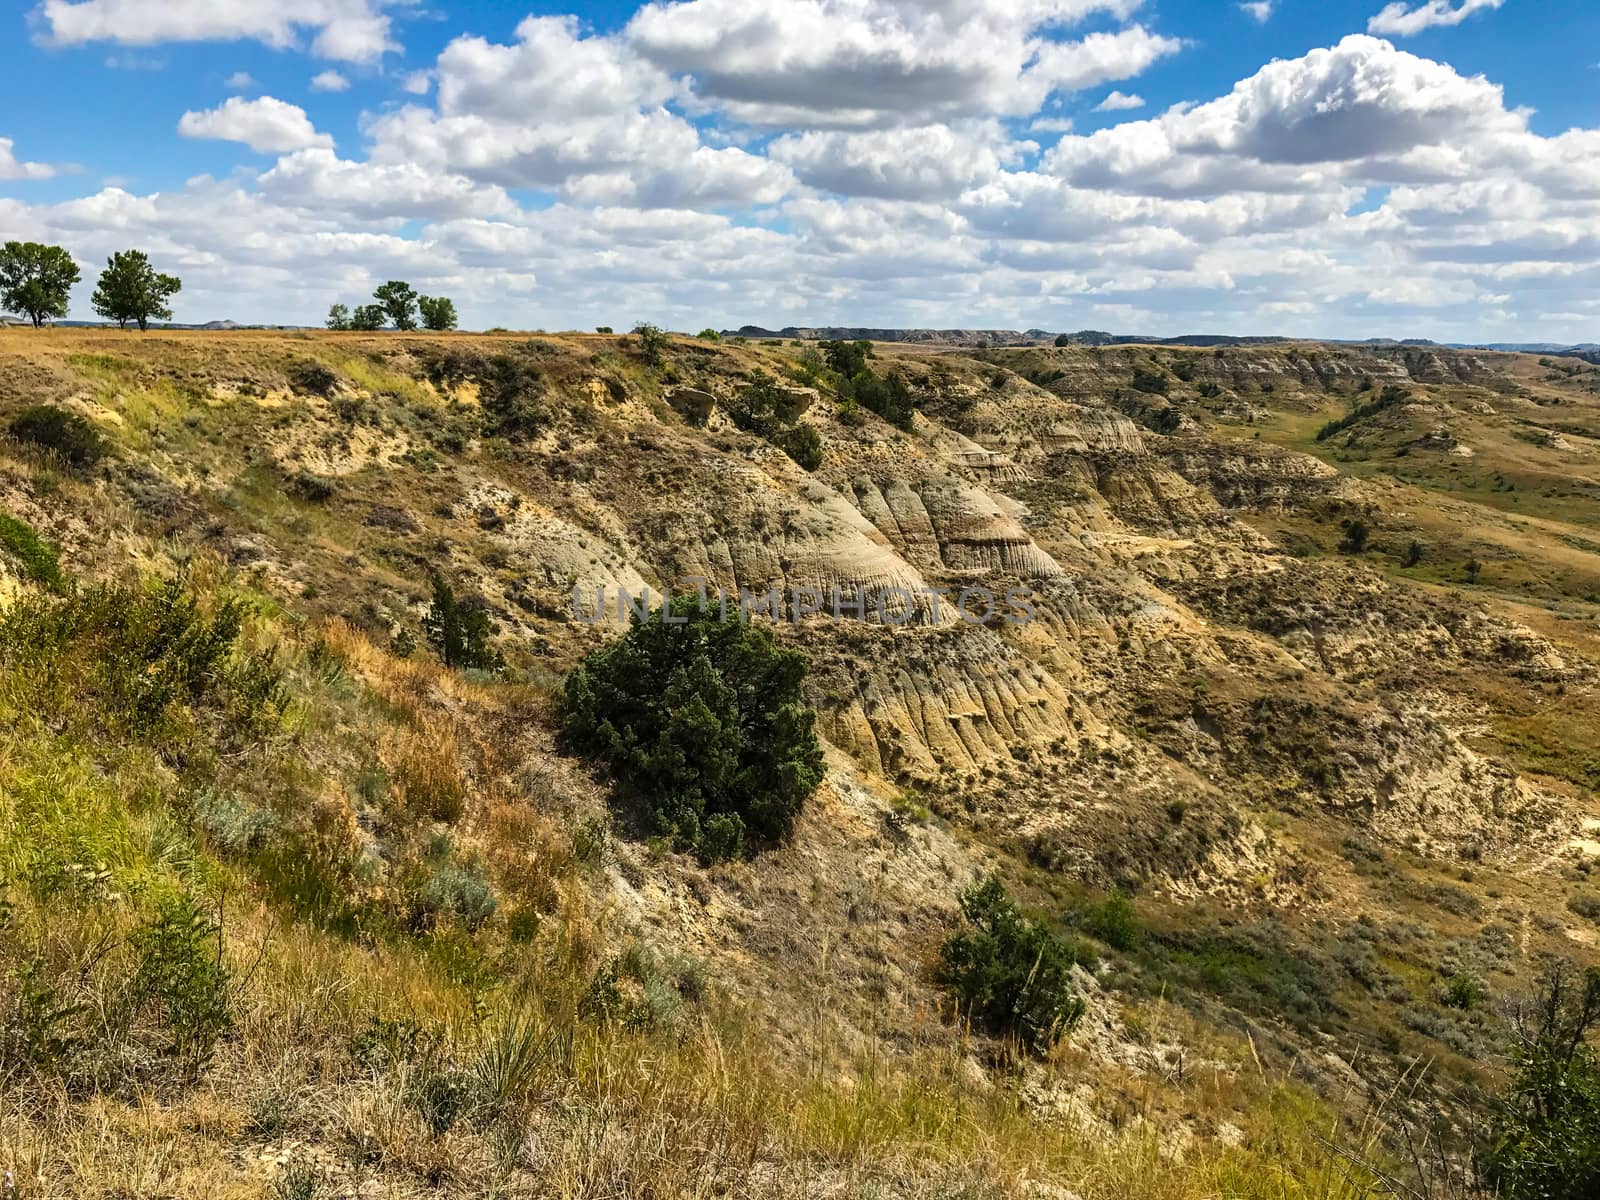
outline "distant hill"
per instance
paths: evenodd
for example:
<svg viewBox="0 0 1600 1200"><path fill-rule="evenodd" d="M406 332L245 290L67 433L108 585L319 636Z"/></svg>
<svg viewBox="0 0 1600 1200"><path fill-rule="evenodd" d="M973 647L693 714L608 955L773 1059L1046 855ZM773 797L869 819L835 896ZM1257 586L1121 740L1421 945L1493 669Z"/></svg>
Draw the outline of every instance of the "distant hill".
<svg viewBox="0 0 1600 1200"><path fill-rule="evenodd" d="M786 327L777 331L750 324L735 330L723 331L725 336L771 339L840 340L866 340L889 343L1008 347L1052 344L1060 334L1037 328L1027 330L842 327ZM1101 331L1085 330L1066 334L1069 344L1078 346L1135 344L1213 346L1273 344L1297 339L1216 335L1187 335L1170 339L1143 335L1119 335Z"/></svg>

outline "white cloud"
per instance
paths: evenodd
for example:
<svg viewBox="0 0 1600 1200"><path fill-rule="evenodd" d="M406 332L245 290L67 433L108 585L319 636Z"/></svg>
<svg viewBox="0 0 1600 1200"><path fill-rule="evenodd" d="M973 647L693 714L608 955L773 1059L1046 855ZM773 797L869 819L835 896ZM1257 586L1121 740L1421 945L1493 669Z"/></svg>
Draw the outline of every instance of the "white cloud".
<svg viewBox="0 0 1600 1200"><path fill-rule="evenodd" d="M333 148L331 135L317 132L303 109L272 97L261 97L252 101L233 96L217 109L185 112L178 125L178 133L187 138L224 140L243 143L259 153L283 153L314 147Z"/></svg>
<svg viewBox="0 0 1600 1200"><path fill-rule="evenodd" d="M322 92L342 92L348 90L351 84L345 76L335 70L326 70L315 75L310 82L311 91Z"/></svg>
<svg viewBox="0 0 1600 1200"><path fill-rule="evenodd" d="M408 105L369 122L373 160L380 163L416 163L501 186L555 190L586 202L618 205L711 207L776 203L794 187L792 172L777 162L737 147L706 146L694 125L663 107L677 92L671 79L614 38L582 35L574 18L527 18L517 27L517 43L505 46L474 37L456 39L441 53L436 70L436 108Z"/></svg>
<svg viewBox="0 0 1600 1200"><path fill-rule="evenodd" d="M1259 23L1266 23L1273 15L1275 0L1243 0L1238 6L1244 13Z"/></svg>
<svg viewBox="0 0 1600 1200"><path fill-rule="evenodd" d="M1137 95L1125 94L1115 89L1108 95L1095 107L1094 112L1112 112L1132 110L1144 107L1145 103L1144 99Z"/></svg>
<svg viewBox="0 0 1600 1200"><path fill-rule="evenodd" d="M767 155L792 167L802 184L846 195L907 199L943 199L996 176L1005 164L1016 161L1025 147L1011 143L996 122L982 122L956 128L946 125L856 132L816 131L786 135L773 142Z"/></svg>
<svg viewBox="0 0 1600 1200"><path fill-rule="evenodd" d="M225 80L225 86L230 90L253 90L258 86L256 80L246 71L236 71Z"/></svg>
<svg viewBox="0 0 1600 1200"><path fill-rule="evenodd" d="M1136 26L1068 41L1039 36L1046 27L1062 27L1098 11L1124 19L1139 6L1139 0L942 0L934 5L911 0L792 0L783 4L753 5L741 0L689 0L646 5L628 24L625 36L634 49L667 74L689 77L697 102L741 121L772 126L860 127L927 124L956 118L1032 114L1053 91L1080 89L1130 77L1181 48L1181 43Z"/></svg>
<svg viewBox="0 0 1600 1200"><path fill-rule="evenodd" d="M1505 0L1459 0L1458 4L1449 0L1430 0L1412 7L1398 0L1394 0L1368 22L1369 33L1399 36L1411 36L1435 27L1451 27L1459 25L1475 13L1498 9Z"/></svg>
<svg viewBox="0 0 1600 1200"><path fill-rule="evenodd" d="M0 224L8 235L58 241L89 260L134 243L186 279L181 318L306 321L394 276L457 299L467 324L564 327L653 319L667 325L820 323L1104 327L1163 334L1199 329L1304 335L1590 340L1600 292L1600 129L1540 137L1496 85L1365 35L1260 68L1217 97L1074 137L1067 93L1090 87L1107 112L1133 104L1104 77L1175 49L1133 0L797 0L741 7L730 0L689 0L645 9L622 33L588 33L576 18L527 18L508 42L458 36L433 63L393 80L410 95L366 118L367 156L340 157L302 109L266 97L184 115L184 135L228 137L279 157L264 168L136 196L125 185L54 205L0 198ZM284 0L289 42L318 38L340 13L397 11L350 0ZM21 163L0 140L0 176L41 178L50 167ZM1109 32L1084 37L1071 23L1094 11ZM174 0L165 10L210 9L196 0Z"/></svg>
<svg viewBox="0 0 1600 1200"><path fill-rule="evenodd" d="M19 161L13 153L14 141L8 137L0 137L0 181L19 180L41 180L53 177L57 172L52 166L43 163Z"/></svg>
<svg viewBox="0 0 1600 1200"><path fill-rule="evenodd" d="M312 35L311 50L321 57L366 63L400 47L390 38L390 18L380 10L392 0L270 0L244 3L229 0L44 0L37 11L49 43L70 46L106 41L128 45L148 46L169 42L255 40L278 49L294 46L303 32Z"/></svg>
<svg viewBox="0 0 1600 1200"><path fill-rule="evenodd" d="M323 211L334 217L343 214L356 221L399 222L415 219L441 220L462 217L510 216L520 211L501 188L477 184L461 175L433 172L413 163L382 165L341 160L328 148L301 149L282 158L257 181L260 194L278 203Z"/></svg>
<svg viewBox="0 0 1600 1200"><path fill-rule="evenodd" d="M1237 85L1229 95L1198 106L1175 109L1156 119L1124 123L1084 137L1063 138L1046 156L1046 168L1081 186L1153 191L1159 194L1204 194L1246 189L1274 191L1314 191L1350 173L1398 183L1427 170L1431 155L1478 140L1517 135L1525 130L1526 115L1505 110L1502 89L1480 77L1463 77L1448 66L1399 51L1388 42L1353 34L1331 49L1313 51L1299 59L1274 61Z"/></svg>

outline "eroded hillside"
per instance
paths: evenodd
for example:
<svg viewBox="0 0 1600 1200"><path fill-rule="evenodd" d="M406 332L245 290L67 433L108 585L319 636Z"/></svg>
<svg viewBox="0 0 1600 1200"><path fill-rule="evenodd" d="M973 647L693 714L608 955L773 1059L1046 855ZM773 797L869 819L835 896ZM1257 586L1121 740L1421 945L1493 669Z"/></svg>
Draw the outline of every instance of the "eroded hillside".
<svg viewBox="0 0 1600 1200"><path fill-rule="evenodd" d="M368 1172L399 1194L433 1184L520 1194L644 1194L637 1138L681 1136L706 1068L706 1030L738 1027L741 1052L796 1081L803 1120L776 1128L767 1098L720 1083L699 1155L680 1146L655 1194L773 1194L808 1179L1027 1192L1028 1172L1087 1194L1148 1195L1161 1160L1189 1164L1164 1195L1213 1194L1242 1145L1283 1117L1284 1091L1359 1119L1369 1095L1424 1060L1441 1090L1493 1083L1495 1001L1527 987L1542 955L1589 956L1600 932L1596 659L1600 657L1600 368L1512 355L1320 347L1003 349L968 353L880 345L872 369L903 378L918 409L906 430L834 397L813 345L675 340L650 364L635 339L604 336L198 335L0 331L0 424L39 404L82 414L110 449L79 469L24 441L0 443L0 509L44 535L80 582L185 576L248 599L248 633L283 663L294 700L267 749L137 768L90 736L70 751L86 779L153 788L244 896L230 954L292 935L328 970L368 978L305 1052L244 1032L206 1068L218 1116L195 1134L191 1176L151 1167L169 1194L259 1193L299 1154L341 1188ZM668 851L613 817L604 780L556 749L552 691L583 654L619 632L575 618L572 594L672 588L692 576L719 590L1029 589L1036 621L971 623L924 605L906 625L810 618L776 632L804 652L830 770L790 845L716 868ZM414 1021L464 1045L538 959L555 1029L629 956L620 976L649 1013L626 1036L676 1045L658 1075L600 1072L608 1116L583 1109L584 1064L542 1072L539 1137L421 1121L345 1050L364 1019ZM1081 941L1086 1017L1048 1063L1016 1063L958 1033L930 972L961 887L990 869ZM434 575L488 605L505 677L445 673L417 645ZM778 379L823 450L813 471L729 416L758 371ZM1004 1109L970 1145L906 1109L905 1079ZM12 1151L68 1192L95 1155L66 1164L25 1114L8 1118ZM0 784L23 796L63 718L17 729ZM12 956L71 968L45 898L34 897ZM418 961L394 967L389 913L433 896ZM0 590L14 606L45 589L13 547L0 553ZM274 957L261 1027L284 1020L299 967ZM274 840L329 868L316 885L261 857ZM1109 937L1094 915L1114 893L1132 896L1137 929ZM68 1077L51 1120L72 1127L85 1085ZM146 1102L124 1099L127 1146L100 1155L135 1154ZM872 1131L849 1103L902 1114ZM285 909L322 932L275 934ZM1001 1172L980 1167L1000 1144L1015 1161ZM331 1133L310 1113L314 1103L343 1115ZM257 1119L281 1091L288 1115ZM470 925L471 953L445 937Z"/></svg>

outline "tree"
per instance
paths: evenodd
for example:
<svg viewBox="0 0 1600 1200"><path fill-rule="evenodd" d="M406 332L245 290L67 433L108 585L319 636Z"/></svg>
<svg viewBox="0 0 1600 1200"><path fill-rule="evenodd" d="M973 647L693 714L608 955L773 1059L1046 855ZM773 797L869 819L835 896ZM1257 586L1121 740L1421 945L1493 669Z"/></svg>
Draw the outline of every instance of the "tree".
<svg viewBox="0 0 1600 1200"><path fill-rule="evenodd" d="M767 629L719 612L691 597L674 602L671 623L659 611L633 625L620 641L592 653L566 678L563 694L562 738L566 747L606 763L635 798L653 830L713 860L738 856L745 847L746 834L764 843L784 839L823 776L823 755L814 730L815 714L803 703L802 688L807 663L799 652L779 647Z"/></svg>
<svg viewBox="0 0 1600 1200"><path fill-rule="evenodd" d="M415 330L417 326L417 311L418 295L411 285L402 281L387 281L374 291L374 299L382 309L388 321L401 331Z"/></svg>
<svg viewBox="0 0 1600 1200"><path fill-rule="evenodd" d="M328 329L334 331L349 331L352 327L352 320L348 306L341 303L337 303L331 306L326 323Z"/></svg>
<svg viewBox="0 0 1600 1200"><path fill-rule="evenodd" d="M1486 1181L1504 1200L1583 1200L1600 1194L1600 1057L1588 1036L1600 1022L1600 968L1590 968L1579 976L1569 963L1557 962L1544 972L1537 997L1513 1013L1515 1077L1507 1094L1500 1098L1483 1162Z"/></svg>
<svg viewBox="0 0 1600 1200"><path fill-rule="evenodd" d="M151 319L170 320L173 314L167 301L182 288L178 277L156 273L144 251L130 250L113 254L101 275L92 298L92 304L96 312L125 328L129 321L136 321L141 331L147 330Z"/></svg>
<svg viewBox="0 0 1600 1200"><path fill-rule="evenodd" d="M456 310L452 300L445 297L436 297L420 296L418 300L423 326L430 331L446 331L456 329L458 322Z"/></svg>
<svg viewBox="0 0 1600 1200"><path fill-rule="evenodd" d="M446 666L452 668L475 668L496 671L503 669L505 660L488 644L491 630L489 615L481 602L459 601L448 582L436 575L433 581L433 597L430 609L422 623L428 641Z"/></svg>
<svg viewBox="0 0 1600 1200"><path fill-rule="evenodd" d="M1066 333L1060 333L1054 340L1054 344L1057 348L1072 346L1072 339L1070 335Z"/></svg>
<svg viewBox="0 0 1600 1200"><path fill-rule="evenodd" d="M638 337L642 356L646 364L650 366L660 365L662 352L668 343L668 336L660 327L647 323L640 323L634 328L633 333Z"/></svg>
<svg viewBox="0 0 1600 1200"><path fill-rule="evenodd" d="M81 279L79 269L67 251L62 247L32 242L8 241L0 249L0 308L28 316L36 329L47 319L60 319L67 315L71 288Z"/></svg>
<svg viewBox="0 0 1600 1200"><path fill-rule="evenodd" d="M964 889L958 901L969 928L951 934L941 948L937 982L959 1002L962 1015L990 1035L1013 1037L1032 1050L1045 1050L1082 1015L1083 1005L1071 992L1071 970L1077 959L1071 948L1048 928L1023 914L995 875Z"/></svg>
<svg viewBox="0 0 1600 1200"><path fill-rule="evenodd" d="M384 308L379 304L358 305L351 316L350 329L356 331L373 331L380 330L384 327L386 316Z"/></svg>
<svg viewBox="0 0 1600 1200"><path fill-rule="evenodd" d="M1351 518L1343 523L1344 536L1339 545L1339 549L1344 553L1358 555L1364 553L1370 537L1370 527L1361 518Z"/></svg>

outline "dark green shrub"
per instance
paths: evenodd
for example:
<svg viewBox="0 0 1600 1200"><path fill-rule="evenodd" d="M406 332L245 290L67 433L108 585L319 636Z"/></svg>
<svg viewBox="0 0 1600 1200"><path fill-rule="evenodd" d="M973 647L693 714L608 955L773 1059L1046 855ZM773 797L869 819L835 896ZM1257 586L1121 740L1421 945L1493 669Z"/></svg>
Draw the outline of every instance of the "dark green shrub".
<svg viewBox="0 0 1600 1200"><path fill-rule="evenodd" d="M749 382L736 398L725 405L730 417L740 429L757 434L782 450L806 470L814 470L821 465L823 454L821 437L814 428L797 423L801 412L794 393L782 387L765 371L757 370L751 373Z"/></svg>
<svg viewBox="0 0 1600 1200"><path fill-rule="evenodd" d="M288 375L291 386L295 392L307 395L313 395L326 398L332 395L339 385L339 378L336 373L322 363L311 361L303 361L290 368Z"/></svg>
<svg viewBox="0 0 1600 1200"><path fill-rule="evenodd" d="M1557 963L1544 974L1537 997L1514 1016L1514 1079L1508 1091L1498 1100L1482 1162L1485 1181L1502 1200L1588 1200L1600 1194L1600 1057L1588 1037L1600 1019L1600 968L1590 968L1580 976L1567 963Z"/></svg>
<svg viewBox="0 0 1600 1200"><path fill-rule="evenodd" d="M821 466L824 459L823 443L820 435L814 427L807 425L797 425L779 433L773 440L774 444L805 470L814 471Z"/></svg>
<svg viewBox="0 0 1600 1200"><path fill-rule="evenodd" d="M1420 542L1414 540L1409 543L1402 565L1407 568L1415 567L1421 563L1424 553L1424 548Z"/></svg>
<svg viewBox="0 0 1600 1200"><path fill-rule="evenodd" d="M45 541L27 523L0 512L0 548L14 557L27 577L57 592L64 590L67 582L61 570L55 548Z"/></svg>
<svg viewBox="0 0 1600 1200"><path fill-rule="evenodd" d="M909 387L903 377L897 373L884 377L865 369L848 381L848 397L903 430L909 431L913 426L915 406Z"/></svg>
<svg viewBox="0 0 1600 1200"><path fill-rule="evenodd" d="M188 896L163 898L154 919L133 934L130 942L140 961L133 980L133 992L141 1004L155 1005L174 1040L170 1052L202 1060L208 1058L219 1035L231 1025L228 990L230 973L222 957L222 929Z"/></svg>
<svg viewBox="0 0 1600 1200"><path fill-rule="evenodd" d="M549 422L551 413L543 395L543 373L528 354L512 353L491 356L478 361L472 371L479 385L479 403L483 414L484 432L489 436L515 440L536 436ZM448 369L459 369L458 363Z"/></svg>
<svg viewBox="0 0 1600 1200"><path fill-rule="evenodd" d="M565 681L562 737L570 748L606 763L639 803L651 829L709 857L739 851L747 834L760 844L783 839L823 776L822 753L814 731L814 713L803 704L804 657L778 646L769 631L682 599L673 606L674 623L665 622L659 612L634 624L619 642L591 654Z"/></svg>
<svg viewBox="0 0 1600 1200"><path fill-rule="evenodd" d="M1471 975L1462 973L1451 976L1445 983L1440 996L1440 1002L1446 1007L1464 1011L1470 1011L1480 1006L1484 999L1484 988L1478 979Z"/></svg>
<svg viewBox="0 0 1600 1200"><path fill-rule="evenodd" d="M1358 555L1364 552L1370 538L1370 527L1360 518L1351 518L1342 524L1344 535L1339 545L1341 552Z"/></svg>
<svg viewBox="0 0 1600 1200"><path fill-rule="evenodd" d="M93 425L80 415L52 405L39 405L25 410L11 422L10 431L15 438L53 451L74 468L88 468L99 462L107 452L107 444Z"/></svg>
<svg viewBox="0 0 1600 1200"><path fill-rule="evenodd" d="M1157 368L1135 367L1132 377L1132 385L1135 390L1149 394L1166 395L1170 384L1166 374Z"/></svg>
<svg viewBox="0 0 1600 1200"><path fill-rule="evenodd" d="M958 901L969 928L951 934L941 947L937 981L959 1003L961 1014L979 1028L995 1036L1014 1038L1032 1050L1044 1050L1082 1014L1083 1003L1070 992L1070 971L1077 959L1069 946L1040 923L1022 914L995 875L963 890Z"/></svg>
<svg viewBox="0 0 1600 1200"><path fill-rule="evenodd" d="M422 623L427 640L445 665L453 669L470 668L497 671L504 668L504 658L489 645L491 626L487 609L476 599L458 601L452 588L441 576L435 576L432 604Z"/></svg>

